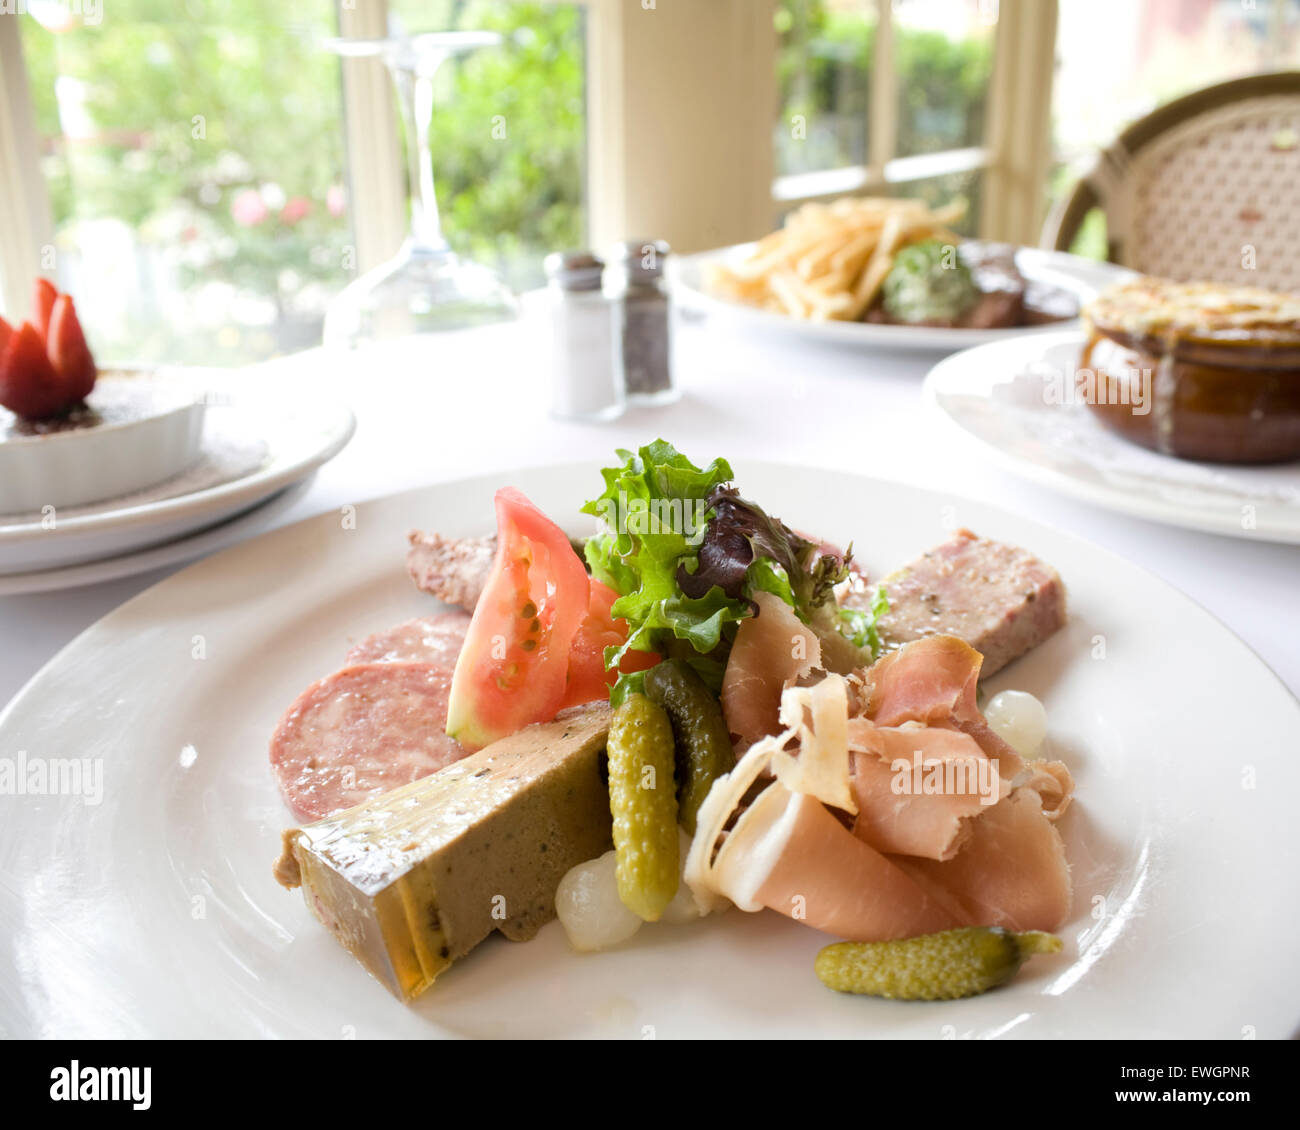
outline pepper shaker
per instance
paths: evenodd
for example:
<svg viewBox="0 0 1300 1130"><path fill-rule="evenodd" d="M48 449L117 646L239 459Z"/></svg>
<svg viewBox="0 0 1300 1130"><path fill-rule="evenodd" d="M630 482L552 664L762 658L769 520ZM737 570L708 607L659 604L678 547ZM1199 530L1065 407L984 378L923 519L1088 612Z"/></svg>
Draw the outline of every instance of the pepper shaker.
<svg viewBox="0 0 1300 1130"><path fill-rule="evenodd" d="M565 418L602 421L612 419L623 412L625 401L621 376L615 364L611 303L602 292L603 261L587 250L551 253L545 260L551 321L552 415Z"/></svg>
<svg viewBox="0 0 1300 1130"><path fill-rule="evenodd" d="M605 292L612 305L613 345L627 401L637 403L666 404L681 396L672 375L670 299L664 273L664 263L671 250L663 240L631 240L617 245L605 275Z"/></svg>

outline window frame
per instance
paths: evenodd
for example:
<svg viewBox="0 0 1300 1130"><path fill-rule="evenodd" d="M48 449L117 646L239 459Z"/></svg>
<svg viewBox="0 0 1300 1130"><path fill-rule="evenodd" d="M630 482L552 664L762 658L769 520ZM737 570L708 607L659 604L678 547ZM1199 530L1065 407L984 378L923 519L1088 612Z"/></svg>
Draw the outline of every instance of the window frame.
<svg viewBox="0 0 1300 1130"><path fill-rule="evenodd" d="M897 154L899 91L895 67L895 15L892 0L875 0L877 22L871 61L867 164L775 177L772 202L780 214L806 203L827 201L838 196L889 192L894 187L959 172L982 171L986 178L977 230L984 236L1029 245L1037 244L1045 207L1042 202L1050 163L1050 111L1058 0L985 0L995 24L993 65L986 114L984 145L903 157Z"/></svg>
<svg viewBox="0 0 1300 1130"><path fill-rule="evenodd" d="M39 138L22 49L18 19L0 17L0 199L6 202L0 210L0 312L15 319L27 316L32 280L45 266L43 250L52 246L54 228L48 190L39 166Z"/></svg>

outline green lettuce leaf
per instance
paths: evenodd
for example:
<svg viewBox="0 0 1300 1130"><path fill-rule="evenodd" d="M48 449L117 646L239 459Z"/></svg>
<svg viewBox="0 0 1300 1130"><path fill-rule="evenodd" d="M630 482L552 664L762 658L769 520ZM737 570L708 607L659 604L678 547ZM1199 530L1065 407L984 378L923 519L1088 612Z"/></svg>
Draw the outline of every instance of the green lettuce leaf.
<svg viewBox="0 0 1300 1130"><path fill-rule="evenodd" d="M621 465L603 469L604 491L583 506L583 512L601 517L602 530L587 541L584 551L593 576L620 594L610 611L629 623L629 638L622 647L606 649L606 666L615 666L629 649L695 659L729 647L735 624L752 613L749 602L714 587L688 596L677 583L678 569L693 571L698 562L698 551L710 514L707 501L713 489L732 478L732 469L720 458L701 469L662 439L633 451L619 450ZM715 686L720 684L721 661L694 663L705 674L716 672Z"/></svg>
<svg viewBox="0 0 1300 1130"><path fill-rule="evenodd" d="M850 608L839 608L839 615L841 620L840 631L845 635L858 647L869 649L874 656L878 656L882 647L877 625L880 617L889 611L889 603L886 591L882 586L877 586L869 611Z"/></svg>
<svg viewBox="0 0 1300 1130"><path fill-rule="evenodd" d="M601 530L585 543L584 554L592 575L619 594L610 611L629 624L629 639L620 647L606 648L606 667L615 667L630 649L688 661L714 689L718 689L738 623L755 613L754 593L774 593L817 633L834 668L846 670L872 661L880 646L874 623L887 603L868 612L839 609L832 588L848 576L848 557L801 536L729 487L733 470L723 458L699 468L662 438L635 451L618 450L620 465L601 470L605 489L582 510L601 519ZM621 675L615 700L626 694L633 677Z"/></svg>

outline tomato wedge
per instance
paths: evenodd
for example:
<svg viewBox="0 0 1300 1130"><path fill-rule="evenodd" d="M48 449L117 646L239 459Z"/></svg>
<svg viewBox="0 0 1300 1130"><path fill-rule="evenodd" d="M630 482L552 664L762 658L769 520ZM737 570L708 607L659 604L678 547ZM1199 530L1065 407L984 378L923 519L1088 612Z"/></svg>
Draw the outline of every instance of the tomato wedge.
<svg viewBox="0 0 1300 1130"><path fill-rule="evenodd" d="M446 732L472 752L533 722L548 720L563 706L568 686L568 667L573 640L588 613L590 598L589 577L566 534L515 488L503 488L495 494L498 546L490 577L477 604L452 679Z"/></svg>
<svg viewBox="0 0 1300 1130"><path fill-rule="evenodd" d="M619 594L599 581L590 578L590 597L587 615L575 635L570 651L567 692L560 708L605 698L616 677L616 672L605 669L604 654L606 646L621 646L627 639L627 621L613 618L610 609ZM626 673L646 669L659 662L659 656L644 651L629 651L620 662L619 670Z"/></svg>

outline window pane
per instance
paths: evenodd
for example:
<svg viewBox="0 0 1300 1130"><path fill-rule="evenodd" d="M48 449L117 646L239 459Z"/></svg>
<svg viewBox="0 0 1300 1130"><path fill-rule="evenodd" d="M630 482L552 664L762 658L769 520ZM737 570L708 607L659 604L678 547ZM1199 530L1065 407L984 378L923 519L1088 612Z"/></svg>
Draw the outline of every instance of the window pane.
<svg viewBox="0 0 1300 1130"><path fill-rule="evenodd" d="M549 251L582 245L585 238L584 179L585 147L585 44L583 11L579 4L488 0L389 0L392 30L408 33L448 30L494 30L506 36L503 45L452 58L438 71L430 139L439 207L446 237L454 248L498 269L518 291L541 283L542 260Z"/></svg>
<svg viewBox="0 0 1300 1130"><path fill-rule="evenodd" d="M775 167L777 176L864 165L867 161L867 133L870 73L876 9L871 0L778 0L776 14L779 111L773 134Z"/></svg>
<svg viewBox="0 0 1300 1130"><path fill-rule="evenodd" d="M116 0L100 7L101 20L43 26L34 15L21 16L23 41L54 214L56 273L60 286L71 291L100 359L235 363L318 343L324 304L351 276L344 266L351 234L346 212L339 61L319 48L319 40L336 29L331 0L227 0L176 5L162 0ZM44 10L61 15L67 6L51 5Z"/></svg>
<svg viewBox="0 0 1300 1130"><path fill-rule="evenodd" d="M991 0L894 0L894 61L899 102L898 113L897 155L903 157L982 145L984 139L987 93L992 67L997 4Z"/></svg>

